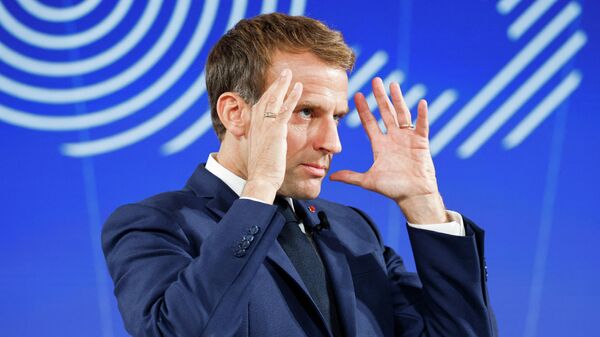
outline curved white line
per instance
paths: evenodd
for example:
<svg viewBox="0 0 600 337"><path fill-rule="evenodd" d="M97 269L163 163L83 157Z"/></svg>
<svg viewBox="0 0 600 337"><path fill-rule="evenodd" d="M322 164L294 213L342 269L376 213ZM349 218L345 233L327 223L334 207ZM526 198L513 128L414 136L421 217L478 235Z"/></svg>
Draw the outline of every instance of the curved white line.
<svg viewBox="0 0 600 337"><path fill-rule="evenodd" d="M304 14L306 5L306 0L292 0L292 2L290 6L290 10L289 14L295 16Z"/></svg>
<svg viewBox="0 0 600 337"><path fill-rule="evenodd" d="M35 31L24 25L11 16L0 0L0 24L10 33L16 37L34 46L49 49L66 49L77 48L91 43L101 38L116 27L126 15L132 5L133 0L121 0L115 7L109 15L98 24L88 30L74 34L61 36L55 35L51 35Z"/></svg>
<svg viewBox="0 0 600 337"><path fill-rule="evenodd" d="M73 21L85 16L95 9L100 4L100 0L85 0L78 4L67 8L60 8L60 9L46 5L38 1L30 0L17 0L20 6L32 15L40 19L53 22L62 22Z"/></svg>
<svg viewBox="0 0 600 337"><path fill-rule="evenodd" d="M130 115L164 93L182 74L196 57L205 42L214 21L219 0L207 0L204 4L202 15L189 44L174 65L170 68L166 74L141 93L120 104L107 109L79 116L42 116L15 110L0 105L0 120L19 126L34 129L52 131L74 130L94 127L106 124Z"/></svg>
<svg viewBox="0 0 600 337"><path fill-rule="evenodd" d="M143 75L159 61L168 50L181 30L190 6L190 0L182 0L178 1L171 19L168 24L167 28L163 31L159 39L146 54L133 65L125 71L104 81L90 85L66 89L50 89L37 87L21 83L0 74L0 90L22 99L40 103L59 104L66 104L96 99L113 93L122 89L136 80ZM185 68L194 60L190 59L186 59L183 68ZM182 73L185 69L177 69L178 73ZM154 1L153 4L158 4L158 1ZM179 64L181 57L176 64Z"/></svg>
<svg viewBox="0 0 600 337"><path fill-rule="evenodd" d="M137 45L147 32L158 15L160 7L160 1L156 0L150 0L141 17L136 23L134 27L126 36L108 50L89 58L70 62L50 62L37 60L20 54L6 46L0 42L0 60L19 70L33 74L43 76L76 76L95 71L113 63L131 51L132 48Z"/></svg>
<svg viewBox="0 0 600 337"><path fill-rule="evenodd" d="M205 91L205 78L204 73L188 88L189 89L170 106L159 114L139 125L126 131L107 137L95 140L77 143L67 143L62 145L62 153L69 156L80 157L91 156L114 151L135 143L153 134L166 126L190 108Z"/></svg>
<svg viewBox="0 0 600 337"><path fill-rule="evenodd" d="M228 30L232 28L236 23L244 17L246 11L247 5L247 0L234 0L232 7L231 13L229 18L228 21L226 30Z"/></svg>
<svg viewBox="0 0 600 337"><path fill-rule="evenodd" d="M181 133L174 138L169 141L161 146L160 151L163 155L171 155L175 153L179 152L191 145L196 139L202 135L208 130L210 129L212 125L211 112L210 107L202 116L189 126Z"/></svg>

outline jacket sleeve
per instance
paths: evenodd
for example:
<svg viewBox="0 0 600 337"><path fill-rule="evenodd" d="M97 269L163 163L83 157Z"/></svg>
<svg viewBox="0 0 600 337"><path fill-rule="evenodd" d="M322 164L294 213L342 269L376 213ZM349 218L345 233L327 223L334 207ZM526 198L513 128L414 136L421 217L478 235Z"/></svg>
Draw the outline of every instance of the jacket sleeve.
<svg viewBox="0 0 600 337"><path fill-rule="evenodd" d="M484 232L464 216L466 236L460 237L407 226L418 274L407 272L401 257L388 247L383 248L388 277L391 283L394 308L395 335L405 337L428 336L433 337L449 336L474 337L497 336L497 325L488 299L486 266L483 252ZM376 233L381 243L381 237L371 219L361 212Z"/></svg>
<svg viewBox="0 0 600 337"><path fill-rule="evenodd" d="M182 228L165 212L154 207L137 204L120 207L107 221L102 231L102 244L109 271L115 285L115 293L126 328L133 336L224 336L233 335L237 329L247 306L251 282L284 224L283 216L276 214L276 207L251 200L237 199L210 234L200 243L190 243Z"/></svg>

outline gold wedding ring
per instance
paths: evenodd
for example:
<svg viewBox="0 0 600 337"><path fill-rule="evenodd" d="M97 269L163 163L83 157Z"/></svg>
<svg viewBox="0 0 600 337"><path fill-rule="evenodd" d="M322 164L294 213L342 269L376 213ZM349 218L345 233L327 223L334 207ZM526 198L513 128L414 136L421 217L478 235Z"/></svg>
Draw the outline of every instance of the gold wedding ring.
<svg viewBox="0 0 600 337"><path fill-rule="evenodd" d="M414 125L412 124L403 124L398 127L401 129L414 129Z"/></svg>
<svg viewBox="0 0 600 337"><path fill-rule="evenodd" d="M275 118L277 117L277 113L269 112L264 112L264 115L262 115L266 118Z"/></svg>

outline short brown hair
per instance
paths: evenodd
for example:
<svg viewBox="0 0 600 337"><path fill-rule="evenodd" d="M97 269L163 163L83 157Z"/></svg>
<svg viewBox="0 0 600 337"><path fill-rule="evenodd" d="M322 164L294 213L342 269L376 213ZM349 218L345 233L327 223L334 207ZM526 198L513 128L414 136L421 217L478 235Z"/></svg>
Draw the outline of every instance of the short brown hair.
<svg viewBox="0 0 600 337"><path fill-rule="evenodd" d="M241 20L216 43L209 54L206 64L206 85L211 107L211 115L213 127L221 142L225 132L225 128L219 118L216 107L219 97L225 92L236 92L249 104L255 104L265 90L266 72L271 65L271 58L276 51L292 52L297 53L310 52L328 64L348 71L352 70L355 60L355 56L352 50L345 42L341 33L331 29L323 23L317 20L302 16L291 16L279 13L271 13L257 16L253 18Z"/></svg>

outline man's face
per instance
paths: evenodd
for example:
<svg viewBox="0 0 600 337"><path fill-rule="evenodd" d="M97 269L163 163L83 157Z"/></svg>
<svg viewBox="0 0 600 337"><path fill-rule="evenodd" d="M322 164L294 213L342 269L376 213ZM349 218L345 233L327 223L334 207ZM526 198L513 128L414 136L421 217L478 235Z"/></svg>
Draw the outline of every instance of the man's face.
<svg viewBox="0 0 600 337"><path fill-rule="evenodd" d="M295 82L301 82L303 86L302 95L288 123L286 169L284 181L279 191L280 194L299 199L314 199L319 195L322 181L329 169L333 154L339 153L342 149L338 133L338 121L348 110L347 96L348 80L346 73L343 69L330 66L326 64L311 53L296 54L280 52L274 55L272 65L267 74L267 86L271 84L285 68L289 68L293 75L291 88Z"/></svg>

